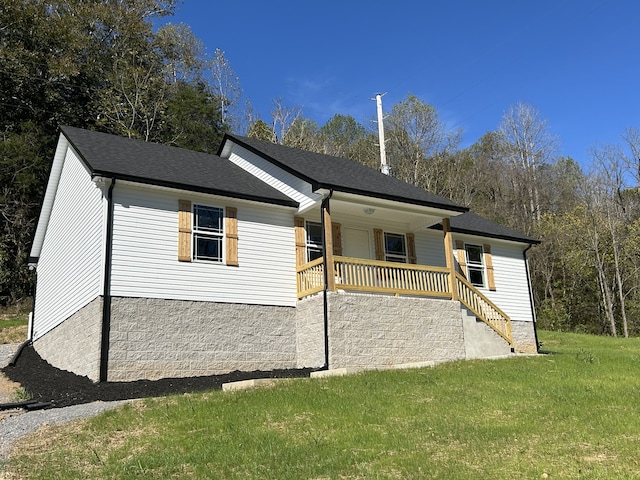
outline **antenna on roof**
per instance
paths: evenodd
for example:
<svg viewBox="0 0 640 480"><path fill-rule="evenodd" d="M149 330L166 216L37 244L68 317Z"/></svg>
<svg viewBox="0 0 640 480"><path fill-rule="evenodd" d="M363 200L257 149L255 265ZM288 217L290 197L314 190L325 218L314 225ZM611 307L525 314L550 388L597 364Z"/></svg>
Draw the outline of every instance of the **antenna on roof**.
<svg viewBox="0 0 640 480"><path fill-rule="evenodd" d="M377 112L377 118L379 138L380 156L381 165L380 168L381 172L389 176L389 166L387 162L386 155L385 145L384 128L383 121L382 98L387 93L381 94L376 94Z"/></svg>

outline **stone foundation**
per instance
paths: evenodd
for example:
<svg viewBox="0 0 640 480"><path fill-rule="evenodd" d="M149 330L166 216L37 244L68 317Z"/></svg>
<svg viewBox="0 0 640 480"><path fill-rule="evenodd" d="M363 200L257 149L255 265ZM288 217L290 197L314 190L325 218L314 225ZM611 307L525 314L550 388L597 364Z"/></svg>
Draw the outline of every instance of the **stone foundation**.
<svg viewBox="0 0 640 480"><path fill-rule="evenodd" d="M416 362L452 360L465 358L465 350L461 311L459 303L446 300L361 294L338 294L329 295L330 368L374 368Z"/></svg>
<svg viewBox="0 0 640 480"><path fill-rule="evenodd" d="M324 305L322 293L300 300L297 307L284 307L139 298L112 298L107 381L125 381L224 374L237 370L244 371L323 367L325 362ZM337 292L328 294L329 336L329 368L385 368L393 365L497 356L510 353L509 345L484 323L478 321L456 302L448 300ZM95 380L99 380L102 309L102 299L98 298L34 343L37 352L52 365ZM535 331L533 322L512 322L515 350L521 353L536 353Z"/></svg>
<svg viewBox="0 0 640 480"><path fill-rule="evenodd" d="M324 317L324 311L323 292L315 295L298 302L296 309L297 354L298 358L297 363L298 368L313 368L322 367L325 362Z"/></svg>
<svg viewBox="0 0 640 480"><path fill-rule="evenodd" d="M87 377L93 381L99 381L100 365L102 311L102 297L98 297L63 322L45 335L33 343L36 352L44 359L55 367L76 373L78 375Z"/></svg>
<svg viewBox="0 0 640 480"><path fill-rule="evenodd" d="M108 371L108 381L128 381L140 379L157 379L167 377L184 377L220 374L238 370L245 371L297 368L296 335L296 308L284 307L137 298L113 298Z"/></svg>
<svg viewBox="0 0 640 480"><path fill-rule="evenodd" d="M512 321L511 323L512 327L512 334L514 342L514 349L516 353L521 353L534 354L538 352L536 338L535 326L534 322Z"/></svg>

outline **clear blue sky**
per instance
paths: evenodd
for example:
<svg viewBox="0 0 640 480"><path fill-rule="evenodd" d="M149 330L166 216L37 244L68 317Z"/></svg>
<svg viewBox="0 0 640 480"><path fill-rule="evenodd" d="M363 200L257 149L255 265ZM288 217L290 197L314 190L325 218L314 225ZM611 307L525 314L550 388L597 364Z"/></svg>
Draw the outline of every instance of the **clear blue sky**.
<svg viewBox="0 0 640 480"><path fill-rule="evenodd" d="M281 97L285 105L303 107L304 116L323 124L335 114L351 115L363 124L375 117L375 93L387 93L383 100L385 112L411 93L435 107L450 127L463 129L463 147L471 144L488 131L496 129L506 109L520 101L533 105L548 122L549 130L560 138L560 155L570 156L585 166L589 148L597 144L618 143L626 127L640 128L640 0L468 0L364 1L244 0L229 1L183 0L171 22L189 24L211 55L219 47L239 78L244 95L263 119L269 120L273 100Z"/></svg>

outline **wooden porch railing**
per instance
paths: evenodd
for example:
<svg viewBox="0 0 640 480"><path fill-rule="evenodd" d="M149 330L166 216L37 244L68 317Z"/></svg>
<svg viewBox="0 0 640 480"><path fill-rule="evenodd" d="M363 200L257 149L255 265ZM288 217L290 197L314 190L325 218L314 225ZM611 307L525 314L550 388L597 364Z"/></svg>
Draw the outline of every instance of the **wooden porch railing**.
<svg viewBox="0 0 640 480"><path fill-rule="evenodd" d="M379 261L338 256L333 256L335 288L340 290L390 294L447 298L452 299L450 284L450 268ZM460 274L455 272L455 284L458 300L474 314L513 346L510 318L483 294ZM322 257L297 268L297 276L298 298L302 298L324 290L324 268Z"/></svg>
<svg viewBox="0 0 640 480"><path fill-rule="evenodd" d="M335 280L337 289L378 293L386 293L443 297L451 297L448 286L450 272L448 268L360 259L347 257L334 256Z"/></svg>
<svg viewBox="0 0 640 480"><path fill-rule="evenodd" d="M456 272L456 285L459 301L503 338L513 347L513 342L510 318L483 294L463 277L460 273Z"/></svg>
<svg viewBox="0 0 640 480"><path fill-rule="evenodd" d="M319 258L298 267L297 268L297 285L298 297L299 299L321 291L324 289L324 267L322 258Z"/></svg>

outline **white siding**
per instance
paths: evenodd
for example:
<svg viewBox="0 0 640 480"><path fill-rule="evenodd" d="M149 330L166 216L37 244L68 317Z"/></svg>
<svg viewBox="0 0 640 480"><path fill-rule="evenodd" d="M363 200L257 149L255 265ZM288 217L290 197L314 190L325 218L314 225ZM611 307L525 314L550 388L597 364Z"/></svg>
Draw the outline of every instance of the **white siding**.
<svg viewBox="0 0 640 480"><path fill-rule="evenodd" d="M478 289L515 321L533 321L531 307L526 266L523 255L524 245L492 239L472 236L453 235L455 245L456 239L479 245L490 244L495 277L496 291L491 291L486 288ZM454 246L454 254L457 259L457 252Z"/></svg>
<svg viewBox="0 0 640 480"><path fill-rule="evenodd" d="M416 232L415 238L417 259L418 264L441 267L446 267L446 262L444 246L444 235L442 231L426 230L424 231Z"/></svg>
<svg viewBox="0 0 640 480"><path fill-rule="evenodd" d="M103 244L104 206L102 190L92 181L89 173L70 147L66 154L62 171L52 208L37 267L37 281L36 302L34 316L34 339L39 338L101 294L103 274Z"/></svg>
<svg viewBox="0 0 640 480"><path fill-rule="evenodd" d="M269 185L283 193L299 203L299 210L304 211L311 207L317 202L322 199L321 195L312 192L310 184L291 174L281 169L270 162L238 145L233 144L230 153L229 160Z"/></svg>
<svg viewBox="0 0 640 480"><path fill-rule="evenodd" d="M296 304L295 246L293 224L293 209L236 202L224 198L166 191L117 183L114 193L115 204L111 295L117 296L289 306ZM194 203L223 207L232 206L237 207L238 225L238 267L208 262L178 262L178 203L179 199L190 200Z"/></svg>

